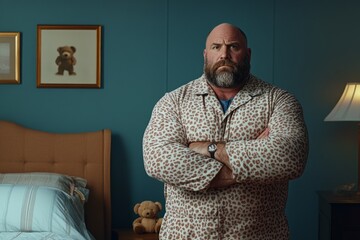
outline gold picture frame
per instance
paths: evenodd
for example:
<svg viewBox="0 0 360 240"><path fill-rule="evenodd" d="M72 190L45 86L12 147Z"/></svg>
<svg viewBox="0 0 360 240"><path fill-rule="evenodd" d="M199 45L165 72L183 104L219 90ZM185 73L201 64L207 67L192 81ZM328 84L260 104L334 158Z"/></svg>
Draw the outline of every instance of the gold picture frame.
<svg viewBox="0 0 360 240"><path fill-rule="evenodd" d="M20 32L0 32L0 84L20 84Z"/></svg>
<svg viewBox="0 0 360 240"><path fill-rule="evenodd" d="M99 25L37 25L37 88L101 88L101 31L102 27Z"/></svg>

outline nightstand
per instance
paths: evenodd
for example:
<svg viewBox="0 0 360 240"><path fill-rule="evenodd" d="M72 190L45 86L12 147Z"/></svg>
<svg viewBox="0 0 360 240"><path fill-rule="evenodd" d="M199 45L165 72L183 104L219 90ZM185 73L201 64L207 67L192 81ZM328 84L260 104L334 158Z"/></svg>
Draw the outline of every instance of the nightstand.
<svg viewBox="0 0 360 240"><path fill-rule="evenodd" d="M150 233L138 234L134 233L132 229L113 229L114 235L115 233L115 238L112 239L121 240L158 240L158 234L156 233Z"/></svg>
<svg viewBox="0 0 360 240"><path fill-rule="evenodd" d="M319 201L319 240L341 240L360 239L360 195L353 193L348 192L342 193L336 193L329 191L318 191Z"/></svg>

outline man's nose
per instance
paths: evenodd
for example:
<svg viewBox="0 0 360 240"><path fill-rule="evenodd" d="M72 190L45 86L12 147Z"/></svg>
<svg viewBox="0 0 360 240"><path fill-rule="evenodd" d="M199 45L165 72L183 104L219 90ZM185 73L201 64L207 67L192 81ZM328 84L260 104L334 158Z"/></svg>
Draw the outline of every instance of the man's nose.
<svg viewBox="0 0 360 240"><path fill-rule="evenodd" d="M220 59L222 60L226 59L230 59L230 55L229 48L227 46L223 46L220 50Z"/></svg>

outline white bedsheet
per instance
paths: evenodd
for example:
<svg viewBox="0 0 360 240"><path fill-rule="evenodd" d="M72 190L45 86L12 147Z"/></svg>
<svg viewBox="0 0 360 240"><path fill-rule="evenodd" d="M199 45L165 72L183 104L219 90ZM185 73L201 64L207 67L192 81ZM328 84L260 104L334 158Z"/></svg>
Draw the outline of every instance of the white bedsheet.
<svg viewBox="0 0 360 240"><path fill-rule="evenodd" d="M57 234L49 232L0 232L0 240L75 240L67 236L61 236Z"/></svg>

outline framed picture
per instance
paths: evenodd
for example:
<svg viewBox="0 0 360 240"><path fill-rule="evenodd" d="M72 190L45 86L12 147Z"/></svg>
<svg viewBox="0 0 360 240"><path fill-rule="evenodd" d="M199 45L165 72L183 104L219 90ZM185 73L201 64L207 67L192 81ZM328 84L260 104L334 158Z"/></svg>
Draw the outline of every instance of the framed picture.
<svg viewBox="0 0 360 240"><path fill-rule="evenodd" d="M37 87L42 88L101 88L101 26L95 25L37 25Z"/></svg>
<svg viewBox="0 0 360 240"><path fill-rule="evenodd" d="M19 84L20 82L20 32L0 32L0 84Z"/></svg>

